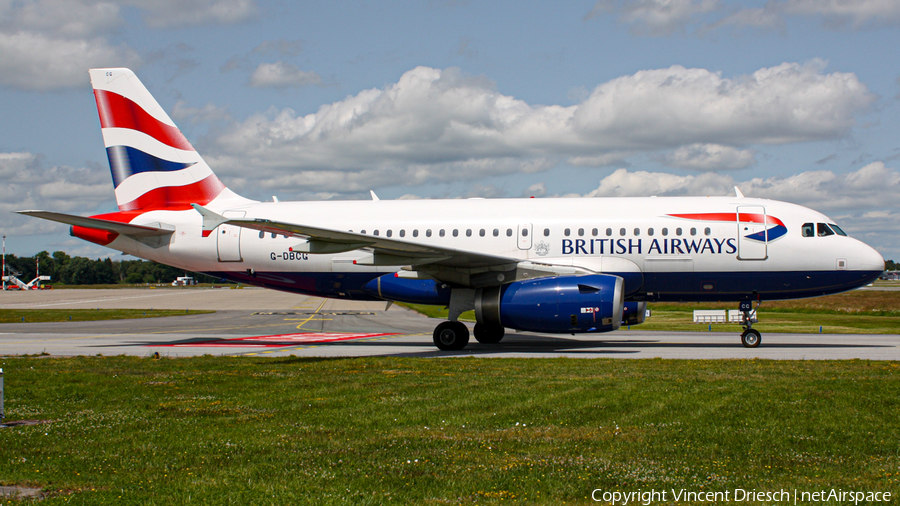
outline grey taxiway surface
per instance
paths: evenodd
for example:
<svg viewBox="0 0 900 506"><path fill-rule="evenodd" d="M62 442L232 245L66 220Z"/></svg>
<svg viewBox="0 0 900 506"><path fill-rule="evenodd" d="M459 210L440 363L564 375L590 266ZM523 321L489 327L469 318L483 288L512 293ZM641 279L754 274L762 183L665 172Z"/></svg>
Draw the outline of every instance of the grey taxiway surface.
<svg viewBox="0 0 900 506"><path fill-rule="evenodd" d="M0 356L46 353L59 356L88 355L125 355L148 356L158 352L162 356L216 355L349 357L356 356L429 356L680 358L859 359L900 360L900 335L764 334L761 347L749 350L740 345L738 325L733 332L669 332L630 330L588 335L549 335L509 332L501 343L487 346L472 340L467 348L458 352L441 352L432 344L432 331L438 322L394 305L386 312L384 302L355 302L318 298L261 289L159 288L155 289L57 290L22 292L0 292L0 308L61 309L69 308L210 309L216 313L159 318L89 322L33 323L0 324Z"/></svg>

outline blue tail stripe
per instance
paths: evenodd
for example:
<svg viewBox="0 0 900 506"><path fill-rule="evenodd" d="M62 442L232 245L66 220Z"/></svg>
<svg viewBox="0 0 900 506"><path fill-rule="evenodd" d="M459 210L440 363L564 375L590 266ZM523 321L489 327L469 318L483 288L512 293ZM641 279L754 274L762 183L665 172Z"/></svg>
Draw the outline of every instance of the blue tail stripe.
<svg viewBox="0 0 900 506"><path fill-rule="evenodd" d="M118 187L121 183L131 175L144 172L167 172L181 170L195 164L197 162L186 163L170 161L159 158L129 146L113 146L106 148L114 183L114 187Z"/></svg>

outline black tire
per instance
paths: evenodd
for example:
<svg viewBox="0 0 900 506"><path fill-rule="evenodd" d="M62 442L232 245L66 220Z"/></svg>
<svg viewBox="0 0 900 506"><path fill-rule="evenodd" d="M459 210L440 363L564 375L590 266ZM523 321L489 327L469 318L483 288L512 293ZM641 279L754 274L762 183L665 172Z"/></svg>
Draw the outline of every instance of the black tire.
<svg viewBox="0 0 900 506"><path fill-rule="evenodd" d="M761 335L758 330L752 329L747 329L742 333L741 337L741 341L744 347L749 348L755 348L759 346L761 342Z"/></svg>
<svg viewBox="0 0 900 506"><path fill-rule="evenodd" d="M444 351L456 351L461 350L469 343L469 333L468 329L463 323L447 321L442 323L435 328L433 335L433 340L435 345L440 349Z"/></svg>
<svg viewBox="0 0 900 506"><path fill-rule="evenodd" d="M495 325L476 323L473 330L474 337L479 343L486 344L495 344L500 342L503 338L505 334L505 328L500 325Z"/></svg>

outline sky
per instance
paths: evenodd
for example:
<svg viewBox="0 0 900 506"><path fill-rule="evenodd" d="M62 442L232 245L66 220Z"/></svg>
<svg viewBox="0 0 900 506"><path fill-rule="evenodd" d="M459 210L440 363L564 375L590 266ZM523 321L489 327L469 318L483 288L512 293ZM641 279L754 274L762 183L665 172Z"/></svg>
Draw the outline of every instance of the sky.
<svg viewBox="0 0 900 506"><path fill-rule="evenodd" d="M9 253L29 255L46 250L98 258L118 253L68 236L66 226L13 214L15 210L39 209L86 215L116 211L113 188L87 70L98 67L131 67L225 184L244 197L265 200L365 199L373 189L381 199L554 196L577 198L665 195L729 195L737 185L746 196L789 201L819 210L888 259L900 260L900 76L900 0L596 0L561 2L445 0L393 1L272 2L263 0L0 0L0 225Z"/></svg>

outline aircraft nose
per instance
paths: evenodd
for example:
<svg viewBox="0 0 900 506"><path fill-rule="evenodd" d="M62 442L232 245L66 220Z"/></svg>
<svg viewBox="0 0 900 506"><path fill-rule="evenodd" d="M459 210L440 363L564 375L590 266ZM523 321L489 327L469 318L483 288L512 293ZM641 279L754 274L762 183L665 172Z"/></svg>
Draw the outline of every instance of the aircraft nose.
<svg viewBox="0 0 900 506"><path fill-rule="evenodd" d="M873 248L864 243L860 242L855 257L855 265L850 266L854 270L883 272L885 268L885 262L881 254L879 253Z"/></svg>

